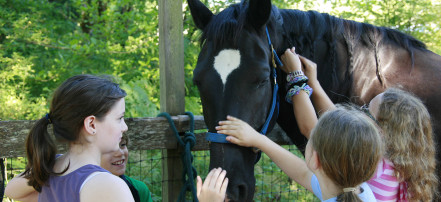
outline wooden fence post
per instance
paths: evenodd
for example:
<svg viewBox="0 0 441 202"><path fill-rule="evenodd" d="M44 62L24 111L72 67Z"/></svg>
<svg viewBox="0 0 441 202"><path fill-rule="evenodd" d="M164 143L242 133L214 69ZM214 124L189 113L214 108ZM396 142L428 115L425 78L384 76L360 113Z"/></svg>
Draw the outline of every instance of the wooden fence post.
<svg viewBox="0 0 441 202"><path fill-rule="evenodd" d="M167 112L172 115L184 114L185 109L185 91L184 68L184 56L183 33L182 0L159 0L159 53L160 75L160 106L161 112ZM170 150L162 150L163 160L163 176L162 201L175 202L178 198L181 189L183 185L182 180L183 167L180 156L182 150L176 149Z"/></svg>
<svg viewBox="0 0 441 202"><path fill-rule="evenodd" d="M1 183L0 185L1 189L0 192L0 196L2 196L2 200L3 202L4 193L5 189L4 191L6 184L6 167L4 162L8 161L7 160L6 158L0 158L0 172L1 172L0 176L1 180L0 178Z"/></svg>

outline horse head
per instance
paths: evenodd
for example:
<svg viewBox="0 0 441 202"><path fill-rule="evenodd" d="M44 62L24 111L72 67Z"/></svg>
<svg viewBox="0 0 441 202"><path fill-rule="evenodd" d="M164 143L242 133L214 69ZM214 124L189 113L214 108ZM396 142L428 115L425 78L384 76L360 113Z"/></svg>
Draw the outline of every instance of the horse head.
<svg viewBox="0 0 441 202"><path fill-rule="evenodd" d="M235 116L245 121L258 131L262 128L270 112L272 102L274 82L272 65L272 53L266 32L266 28L271 32L276 32L277 26L266 26L269 20L275 20L270 0L254 0L232 5L215 15L203 4L198 0L187 0L196 26L203 32L201 38L201 50L194 73L193 81L199 90L202 103L205 122L208 128L209 132L216 133L215 128L220 120L225 120L227 115ZM210 142L210 169L220 167L226 170L229 181L227 196L230 201L252 201L255 187L254 166L258 154L251 148L242 147L232 144ZM268 125L269 131L275 123L275 118L271 118ZM276 38L270 38L275 43L279 43Z"/></svg>
<svg viewBox="0 0 441 202"><path fill-rule="evenodd" d="M200 92L206 124L210 132L215 132L215 126L228 115L235 116L247 122L257 130L261 129L270 112L273 82L271 76L272 51L268 43L270 38L277 53L281 54L286 48L296 46L296 52L317 63L317 77L325 91L334 103L350 101L359 104L365 103L389 87L399 86L413 93L422 99L432 116L436 143L440 144L441 114L439 104L441 100L441 79L441 57L426 49L425 45L412 37L392 29L342 19L323 13L285 9L278 9L268 0L245 0L239 4L235 4L215 15L198 0L187 0L196 26L202 30L201 50L194 73L194 81ZM250 149L230 144L211 143L210 148L210 168L219 167L226 168L230 182L227 193L231 201L252 201L255 185L254 164L257 154ZM277 122L301 151L305 147L306 139L299 133L291 104L281 101ZM280 86L285 86L284 75L279 74L277 81ZM279 100L284 100L285 91L278 92ZM437 152L437 159L441 161L441 152ZM269 131L274 123L274 117L269 125ZM268 29L269 37L267 37L266 28Z"/></svg>

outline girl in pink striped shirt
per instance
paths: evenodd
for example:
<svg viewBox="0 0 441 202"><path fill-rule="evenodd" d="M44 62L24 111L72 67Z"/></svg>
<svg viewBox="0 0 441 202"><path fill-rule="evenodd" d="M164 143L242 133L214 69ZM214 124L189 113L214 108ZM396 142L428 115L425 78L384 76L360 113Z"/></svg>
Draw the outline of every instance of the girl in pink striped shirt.
<svg viewBox="0 0 441 202"><path fill-rule="evenodd" d="M394 88L391 88L373 98L370 103L368 108L364 107L376 120L382 131L383 137L385 144L385 158L380 162L374 175L368 183L378 201L432 201L437 194L437 187L438 183L435 171L436 167L435 156L435 148L432 135L432 130L430 116L424 104L417 98L408 92Z"/></svg>
<svg viewBox="0 0 441 202"><path fill-rule="evenodd" d="M384 159L379 163L375 173L372 178L368 182L375 196L378 201L433 201L438 195L438 183L435 171L436 166L435 159L435 148L433 140L432 128L428 111L419 99L409 93L399 89L391 88L376 96L370 103L370 107L363 107L371 118L375 120L382 131L386 153ZM317 79L317 67L315 63L301 56L297 55L301 61L284 61L285 66L282 68L293 67L297 67L293 69L283 70L290 72L300 68L309 79L308 84L314 91L310 96L313 106L310 104L307 108L298 104L304 101L309 101L308 97L293 96L293 105L294 111L299 128L302 134L309 139L310 132L317 122L315 114L308 114L304 109L314 107L319 116L329 110L335 109L334 105L320 85ZM295 53L293 48L292 52Z"/></svg>

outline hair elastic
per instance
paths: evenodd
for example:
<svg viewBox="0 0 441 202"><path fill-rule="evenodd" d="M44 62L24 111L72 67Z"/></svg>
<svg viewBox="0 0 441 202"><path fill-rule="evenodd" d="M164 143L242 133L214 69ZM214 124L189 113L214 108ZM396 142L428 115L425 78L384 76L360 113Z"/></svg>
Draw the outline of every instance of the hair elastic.
<svg viewBox="0 0 441 202"><path fill-rule="evenodd" d="M347 193L345 192L355 192L356 190L356 188L354 187L347 187L349 188L345 188L344 187L343 192Z"/></svg>
<svg viewBox="0 0 441 202"><path fill-rule="evenodd" d="M53 122L51 120L48 112L45 116L46 119L49 123L50 124Z"/></svg>

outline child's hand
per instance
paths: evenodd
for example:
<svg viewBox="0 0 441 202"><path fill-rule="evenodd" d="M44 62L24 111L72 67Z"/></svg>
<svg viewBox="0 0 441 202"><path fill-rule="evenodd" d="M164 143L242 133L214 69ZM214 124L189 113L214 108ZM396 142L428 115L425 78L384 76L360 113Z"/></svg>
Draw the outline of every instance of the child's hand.
<svg viewBox="0 0 441 202"><path fill-rule="evenodd" d="M219 122L219 126L216 127L217 133L228 135L226 139L232 143L247 147L257 147L258 139L261 135L245 122L241 120L231 116L227 116L227 120L225 121L221 121Z"/></svg>
<svg viewBox="0 0 441 202"><path fill-rule="evenodd" d="M204 183L202 185L202 180L200 176L197 176L197 196L199 201L204 202L222 202L225 200L227 185L228 187L228 178L224 177L226 176L226 171L221 169L222 168L215 168L217 169L212 169L207 176Z"/></svg>
<svg viewBox="0 0 441 202"><path fill-rule="evenodd" d="M287 73L296 71L301 70L302 70L301 66L302 68L301 62L299 58L299 55L295 53L295 47L294 47L290 49L287 49L283 55L282 54L281 58L283 65L281 68L283 71Z"/></svg>
<svg viewBox="0 0 441 202"><path fill-rule="evenodd" d="M304 74L308 77L310 82L316 82L317 80L317 64L308 59L304 57L299 55L299 58L303 65L302 72L303 70Z"/></svg>

